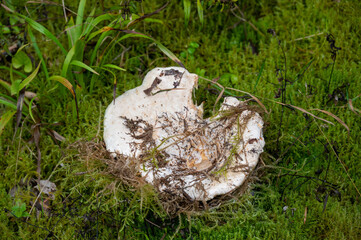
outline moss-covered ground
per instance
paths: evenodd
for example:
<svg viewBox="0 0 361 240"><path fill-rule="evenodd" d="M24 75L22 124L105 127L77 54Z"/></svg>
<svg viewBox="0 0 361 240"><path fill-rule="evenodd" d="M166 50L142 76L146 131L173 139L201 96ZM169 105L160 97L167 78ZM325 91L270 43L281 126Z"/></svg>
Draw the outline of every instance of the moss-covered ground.
<svg viewBox="0 0 361 240"><path fill-rule="evenodd" d="M147 186L137 189L124 185L120 180L106 174L106 165L100 160L80 153L84 142L98 143L102 141L104 111L113 98L113 85L116 77L116 96L140 84L145 74L152 68L177 65L164 54L164 48L156 42L134 34L122 39L128 32L104 29L107 25L124 30L127 24L125 19L132 14L143 15L159 9L166 1L91 1L86 1L29 2L5 0L0 7L1 30L0 95L1 130L7 117L11 116L0 137L0 239L361 239L361 160L361 110L361 55L360 2L348 0L336 1L301 0L224 1L199 1L203 7L203 17L199 18L196 1L172 1L158 13L127 28L151 36L177 56L188 70L208 79L218 78L221 85L251 93L263 103L268 113L264 112L266 145L257 172L258 179L254 180L245 194L204 211L182 213L175 216L167 215L151 187ZM42 179L47 179L56 184L55 200L48 200L41 194L40 202L48 201L43 206L49 208L50 215L33 205L37 195L33 193L33 185L23 183L39 177L39 169ZM206 116L210 116L220 89L201 79L194 99L198 103L204 102ZM30 103L31 98L25 98L18 128L16 114L18 98L23 100L20 81L36 70L43 57L43 62L35 76L24 88L37 94L37 99ZM224 94L249 98L249 94L228 90ZM99 20L88 33L86 28L93 18ZM66 89L65 82L54 76L62 76L75 88ZM63 141L53 141L54 131L64 137ZM79 62L91 67L98 75L88 70ZM73 89L78 103L78 120L74 96ZM189 7L190 3L189 23L185 20ZM51 33L59 43L49 37ZM107 13L113 14L100 20ZM29 105L36 106L29 112Z"/></svg>

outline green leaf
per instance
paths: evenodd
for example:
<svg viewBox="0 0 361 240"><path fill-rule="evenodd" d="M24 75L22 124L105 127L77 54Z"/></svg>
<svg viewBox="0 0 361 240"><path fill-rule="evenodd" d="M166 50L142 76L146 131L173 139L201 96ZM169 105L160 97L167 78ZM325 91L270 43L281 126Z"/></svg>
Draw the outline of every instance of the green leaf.
<svg viewBox="0 0 361 240"><path fill-rule="evenodd" d="M220 78L219 83L221 83L223 85L229 85L230 83L234 85L238 83L238 78L235 74L227 73L225 74L223 74Z"/></svg>
<svg viewBox="0 0 361 240"><path fill-rule="evenodd" d="M180 55L182 58L186 58L187 56L187 52L183 51L180 53Z"/></svg>
<svg viewBox="0 0 361 240"><path fill-rule="evenodd" d="M197 0L197 6L198 14L201 24L203 25L204 20L203 9L202 5L200 0Z"/></svg>
<svg viewBox="0 0 361 240"><path fill-rule="evenodd" d="M32 104L35 98L36 97L32 98L29 104L29 112L30 116L34 122L35 124L36 122L36 121L32 113Z"/></svg>
<svg viewBox="0 0 361 240"><path fill-rule="evenodd" d="M191 4L190 0L183 0L184 9L185 19L185 23L187 27L190 17L191 8Z"/></svg>
<svg viewBox="0 0 361 240"><path fill-rule="evenodd" d="M104 14L97 17L93 20L88 23L87 24L86 28L83 33L83 36L88 36L93 29L95 27L101 22L106 20L110 20L114 18L115 17L111 14L107 13L108 14ZM89 38L88 40L90 40Z"/></svg>
<svg viewBox="0 0 361 240"><path fill-rule="evenodd" d="M94 73L95 74L99 75L99 73L98 73L93 69L84 63L80 61L76 60L72 60L74 61L71 61L71 65L73 65L84 68L85 69Z"/></svg>
<svg viewBox="0 0 361 240"><path fill-rule="evenodd" d="M60 42L50 31L40 24L32 19L20 14L13 11L12 12L12 13L24 19L32 28L46 36L48 38L52 40L55 44L59 46L59 47L63 53L63 54L67 54L67 52L63 46Z"/></svg>
<svg viewBox="0 0 361 240"><path fill-rule="evenodd" d="M191 42L189 45L189 47L194 48L198 48L199 46L199 44L195 42Z"/></svg>
<svg viewBox="0 0 361 240"><path fill-rule="evenodd" d="M20 91L19 86L20 88L21 79L18 79L16 80L12 83L10 91L11 95L19 94L17 93Z"/></svg>
<svg viewBox="0 0 361 240"><path fill-rule="evenodd" d="M10 32L10 28L6 26L2 26L2 33L5 34L9 34Z"/></svg>
<svg viewBox="0 0 361 240"><path fill-rule="evenodd" d="M55 75L56 76L52 76L48 79L50 80L54 80L59 82L64 86L69 89L69 90L72 94L74 98L75 96L75 92L72 84L65 78L64 77Z"/></svg>
<svg viewBox="0 0 361 240"><path fill-rule="evenodd" d="M149 23L155 23L164 24L164 22L162 20L153 18L146 18L142 21Z"/></svg>
<svg viewBox="0 0 361 240"><path fill-rule="evenodd" d="M21 90L29 84L36 76L39 70L41 63L39 63L37 67L34 71L34 72L30 74L27 78L22 81L19 87L19 91Z"/></svg>
<svg viewBox="0 0 361 240"><path fill-rule="evenodd" d="M76 40L76 33L74 25L75 25L74 22L73 17L71 16L67 23L66 28L67 35L68 39L68 46L69 48L73 46L74 46L74 44Z"/></svg>
<svg viewBox="0 0 361 240"><path fill-rule="evenodd" d="M16 217L20 218L22 217L26 217L30 216L28 212L26 212L26 204L21 202L21 200L17 200L16 205L12 207L12 212Z"/></svg>
<svg viewBox="0 0 361 240"><path fill-rule="evenodd" d="M84 11L86 3L86 0L81 0L79 3L77 15L75 29L75 36L74 42L78 40L80 37L82 33L83 25Z"/></svg>
<svg viewBox="0 0 361 240"><path fill-rule="evenodd" d="M17 107L15 103L13 103L17 101L12 101L7 98L5 98L3 94L0 94L0 104L2 104L9 107L14 109L15 111L17 108Z"/></svg>
<svg viewBox="0 0 361 240"><path fill-rule="evenodd" d="M13 67L17 69L23 66L24 66L24 71L28 73L32 71L32 63L30 59L27 55L27 54L21 51L18 51L12 59L12 63Z"/></svg>
<svg viewBox="0 0 361 240"><path fill-rule="evenodd" d="M191 55L193 55L196 49L191 47L187 49L188 53Z"/></svg>
<svg viewBox="0 0 361 240"><path fill-rule="evenodd" d="M171 51L158 41L157 40L142 33L137 32L130 30L122 30L123 32L128 33L122 37L116 42L118 42L124 39L131 37L140 37L152 40L164 54L168 56L171 60L175 62L182 67L185 68L183 64Z"/></svg>
<svg viewBox="0 0 361 240"><path fill-rule="evenodd" d="M75 49L76 45L73 45L73 46L69 51L67 54L63 63L61 74L61 76L66 77L67 75L68 69L71 61L75 53Z"/></svg>
<svg viewBox="0 0 361 240"><path fill-rule="evenodd" d="M103 66L103 67L107 67L119 70L124 71L126 71L126 69L121 68L118 66L111 64L106 64L104 65Z"/></svg>
<svg viewBox="0 0 361 240"><path fill-rule="evenodd" d="M45 61L43 57L39 47L38 46L34 35L31 29L31 27L28 27L28 31L30 40L33 47L41 62L42 66L42 69L44 72L47 80L49 77L49 75L48 70L46 66Z"/></svg>
<svg viewBox="0 0 361 240"><path fill-rule="evenodd" d="M1 116L0 121L0 135L1 135L5 127L10 120L14 115L17 112L14 110L10 110L6 112Z"/></svg>
<svg viewBox="0 0 361 240"><path fill-rule="evenodd" d="M10 83L7 82L1 79L0 80L0 85L4 87L6 90L7 88L7 91L11 92L11 87Z"/></svg>
<svg viewBox="0 0 361 240"><path fill-rule="evenodd" d="M97 55L97 52L103 42L103 40L111 34L110 30L113 29L110 27L106 27L101 29L100 30L95 32L90 35L87 41L90 41L92 38L101 33L101 35L98 40L95 47L93 48L90 60L90 64L92 65L93 64L95 59ZM114 22L109 25L111 26Z"/></svg>
<svg viewBox="0 0 361 240"><path fill-rule="evenodd" d="M5 69L11 72L15 73L23 78L25 78L28 76L24 74L23 73L16 70L13 70L11 66L11 68L6 66L0 66L0 69Z"/></svg>

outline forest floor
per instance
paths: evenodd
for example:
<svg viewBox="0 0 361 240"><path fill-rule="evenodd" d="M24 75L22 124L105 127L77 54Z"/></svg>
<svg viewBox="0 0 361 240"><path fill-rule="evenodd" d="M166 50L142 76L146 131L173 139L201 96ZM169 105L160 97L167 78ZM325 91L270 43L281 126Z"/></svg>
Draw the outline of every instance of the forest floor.
<svg viewBox="0 0 361 240"><path fill-rule="evenodd" d="M171 1L163 8L165 1L84 1L30 2L7 0L0 5L0 116L0 239L361 239L361 160L361 67L361 28L361 3L357 1L276 0L246 1ZM131 187L108 171L106 161L101 160L105 150L102 142L104 111L113 99L113 89L116 96L139 85L147 72L156 67L177 66L176 55L188 71L209 79L217 79L221 85L249 93L227 90L223 96L237 96L248 99L251 93L264 105L265 137L266 145L253 180L243 195L236 195L220 204L201 211L190 211L168 214L151 186ZM210 116L221 89L200 78L194 99L197 104L204 102L205 116ZM49 181L57 186L49 193L40 193L36 188L38 179Z"/></svg>

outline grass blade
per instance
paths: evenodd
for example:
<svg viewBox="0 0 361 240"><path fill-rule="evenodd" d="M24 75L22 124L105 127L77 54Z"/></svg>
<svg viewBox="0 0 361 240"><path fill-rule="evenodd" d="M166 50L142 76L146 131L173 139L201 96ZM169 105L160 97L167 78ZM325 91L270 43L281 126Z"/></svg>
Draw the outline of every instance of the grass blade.
<svg viewBox="0 0 361 240"><path fill-rule="evenodd" d="M97 17L88 23L86 24L88 24L83 32L83 35L81 36L88 36L93 29L93 28L97 26L100 22L113 19L114 18L112 14L106 13L108 14L104 14ZM89 38L88 40L90 40Z"/></svg>
<svg viewBox="0 0 361 240"><path fill-rule="evenodd" d="M190 17L191 8L191 4L190 0L183 0L184 10L185 20L185 24L187 27Z"/></svg>
<svg viewBox="0 0 361 240"><path fill-rule="evenodd" d="M25 93L25 89L24 89L19 92L19 94L17 103L16 118L16 123L15 127L14 136L15 137L17 130L20 125L22 114L23 105L24 101Z"/></svg>
<svg viewBox="0 0 361 240"><path fill-rule="evenodd" d="M1 79L0 80L0 85L3 86L9 93L11 90L11 84Z"/></svg>
<svg viewBox="0 0 361 240"><path fill-rule="evenodd" d="M168 2L160 8L153 12L152 13L146 14L128 23L126 28L128 28L133 25L147 18L156 14L157 14L168 6L169 2Z"/></svg>
<svg viewBox="0 0 361 240"><path fill-rule="evenodd" d="M34 73L32 73L20 83L19 90L20 91L24 88L34 79L38 72L41 64L40 62L37 67L33 72Z"/></svg>
<svg viewBox="0 0 361 240"><path fill-rule="evenodd" d="M81 0L79 3L77 15L76 21L74 39L73 37L74 43L80 38L80 37L82 33L83 25L84 12L86 1L87 0Z"/></svg>
<svg viewBox="0 0 361 240"><path fill-rule="evenodd" d="M361 115L357 113L357 111L360 112L361 112L361 111L353 107L352 100L350 99L348 100L348 104L349 106L351 111L357 115L359 116Z"/></svg>
<svg viewBox="0 0 361 240"><path fill-rule="evenodd" d="M63 46L60 42L50 31L40 24L32 19L25 16L21 14L17 13L13 11L8 8L5 9L12 11L11 12L19 17L24 19L31 27L53 41L59 47L63 53L63 54L67 54L67 52ZM2 3L1 5L4 7L4 6Z"/></svg>
<svg viewBox="0 0 361 240"><path fill-rule="evenodd" d="M111 64L106 64L104 65L103 65L102 69L103 69L109 72L113 75L114 79L113 84L113 101L115 105L116 90L117 82L116 76L113 71L109 71L111 70L104 68L107 67L123 71L127 71L126 70L115 65Z"/></svg>
<svg viewBox="0 0 361 240"><path fill-rule="evenodd" d="M14 115L17 112L13 110L10 110L6 112L1 116L0 121L0 135L1 135L5 127L10 120Z"/></svg>
<svg viewBox="0 0 361 240"><path fill-rule="evenodd" d="M125 70L127 69L121 68L120 67L113 64L107 64L103 65L103 67L107 67L119 70L123 71L127 71Z"/></svg>
<svg viewBox="0 0 361 240"><path fill-rule="evenodd" d="M0 97L1 97L6 100L10 102L16 103L15 102L17 101L15 99L7 95L3 94L0 93Z"/></svg>
<svg viewBox="0 0 361 240"><path fill-rule="evenodd" d="M84 63L80 61L76 60L74 60L69 64L73 65L83 68L94 73L95 74L99 75L99 73L98 73L93 69Z"/></svg>
<svg viewBox="0 0 361 240"><path fill-rule="evenodd" d="M75 93L76 94L72 85L67 79L61 76L54 75L56 76L52 76L48 79L50 80L54 80L57 81L67 88L71 93L73 96L74 97L75 97Z"/></svg>
<svg viewBox="0 0 361 240"><path fill-rule="evenodd" d="M287 104L279 102L273 101L276 103L284 106L288 106L294 108L298 110L315 118L325 122L329 124L333 125L335 124L331 122L322 118L318 117L311 113L307 111L306 110L296 106L289 104Z"/></svg>
<svg viewBox="0 0 361 240"><path fill-rule="evenodd" d="M142 33L137 32L132 30L128 30L116 29L108 29L110 30L118 30L127 34L123 36L118 40L117 39L117 43L120 42L120 41L130 37L140 37L152 40L164 54L168 56L169 58L180 66L184 68L186 68L185 67L181 61L167 48L165 46L155 39Z"/></svg>
<svg viewBox="0 0 361 240"><path fill-rule="evenodd" d="M69 51L67 54L63 63L62 71L61 72L61 76L66 77L68 70L70 64L73 57L75 53L75 43L74 45Z"/></svg>
<svg viewBox="0 0 361 240"><path fill-rule="evenodd" d="M78 122L79 122L79 112L77 100L76 93L74 88L72 84L65 78L61 76L56 75L49 77L49 80L53 80L57 81L67 88L70 91L74 98L75 102L76 109Z"/></svg>
<svg viewBox="0 0 361 240"><path fill-rule="evenodd" d="M204 16L202 4L200 0L197 0L197 9L199 18L202 25L203 27L204 20Z"/></svg>
<svg viewBox="0 0 361 240"><path fill-rule="evenodd" d="M40 50L38 46L34 35L31 29L31 27L28 27L28 31L31 43L33 47L41 62L43 71L44 71L47 80L49 78L49 74L46 66L45 61Z"/></svg>
<svg viewBox="0 0 361 240"><path fill-rule="evenodd" d="M23 78L25 78L28 76L24 74L23 73L13 69L6 66L0 66L0 69L5 69L11 72L15 73Z"/></svg>
<svg viewBox="0 0 361 240"><path fill-rule="evenodd" d="M97 42L95 47L93 48L90 60L90 65L93 65L95 59L97 55L98 50L102 44L105 39L112 33L108 31L112 29L111 27L106 27L104 28L103 28L90 35L87 41L89 41L94 37L100 33L102 33Z"/></svg>
<svg viewBox="0 0 361 240"><path fill-rule="evenodd" d="M258 103L264 110L268 115L269 113L264 105L258 98L247 92L240 90L228 87L225 88L227 89L237 91L248 95Z"/></svg>
<svg viewBox="0 0 361 240"><path fill-rule="evenodd" d="M344 122L338 117L332 113L325 110L319 109L311 109L309 110L314 110L319 111L328 115L332 117L347 129L349 135L350 130L346 123Z"/></svg>
<svg viewBox="0 0 361 240"><path fill-rule="evenodd" d="M14 109L16 110L17 108L15 104L13 102L6 99L2 97L0 97L0 104L2 104L9 107Z"/></svg>
<svg viewBox="0 0 361 240"><path fill-rule="evenodd" d="M31 118L34 122L35 123L37 123L32 113L32 106L34 99L35 101L35 96L34 98L32 98L29 104L29 114Z"/></svg>
<svg viewBox="0 0 361 240"><path fill-rule="evenodd" d="M48 134L49 135L50 135L52 139L53 139L56 144L57 142L58 141L64 141L65 139L65 137L64 137L54 130L47 128L46 130Z"/></svg>
<svg viewBox="0 0 361 240"><path fill-rule="evenodd" d="M264 60L261 66L260 72L259 73L255 84L253 92L254 91L255 92L260 79L262 75L265 64L265 60Z"/></svg>

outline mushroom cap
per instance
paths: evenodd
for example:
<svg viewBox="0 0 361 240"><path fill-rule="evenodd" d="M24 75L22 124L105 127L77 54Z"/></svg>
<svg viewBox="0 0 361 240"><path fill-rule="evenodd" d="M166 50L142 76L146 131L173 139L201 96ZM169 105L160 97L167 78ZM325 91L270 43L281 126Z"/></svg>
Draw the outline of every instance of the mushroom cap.
<svg viewBox="0 0 361 240"><path fill-rule="evenodd" d="M135 139L131 137L129 129L125 126L126 119L141 120L153 124L159 115L165 112L174 114L181 109L189 108L191 115L202 114L202 109L195 106L192 100L192 89L197 86L198 78L197 74L191 74L183 68L179 67L169 67L167 68L156 68L147 73L143 81L142 85L126 92L117 98L106 109L104 121L104 140L108 151L112 153L123 154L128 156L137 157L142 152L137 148L133 147Z"/></svg>
<svg viewBox="0 0 361 240"><path fill-rule="evenodd" d="M134 158L142 158L142 162L139 166L139 171L148 183L153 184L159 191L178 195L194 200L209 200L218 195L229 193L244 183L251 170L255 167L265 144L262 133L263 121L259 114L248 109L246 104L233 97L226 97L217 115L211 118L203 119L202 115L203 109L194 105L192 99L192 89L197 86L198 76L190 73L186 69L178 67L170 67L166 68L156 68L150 71L145 77L142 85L126 92L109 105L105 113L104 126L104 139L108 151L114 154L120 154Z"/></svg>

